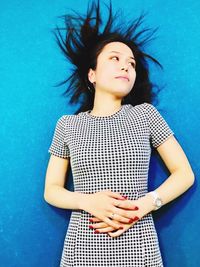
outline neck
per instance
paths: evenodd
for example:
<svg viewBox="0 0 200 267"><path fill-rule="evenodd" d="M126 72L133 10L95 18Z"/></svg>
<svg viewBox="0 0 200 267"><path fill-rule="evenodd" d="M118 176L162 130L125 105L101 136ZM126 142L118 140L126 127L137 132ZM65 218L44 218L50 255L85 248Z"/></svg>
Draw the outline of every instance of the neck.
<svg viewBox="0 0 200 267"><path fill-rule="evenodd" d="M112 97L102 97L95 95L94 103L93 108L90 113L91 114L97 116L108 116L113 114L119 110L121 110L120 109L122 105L122 99L113 99L113 95Z"/></svg>

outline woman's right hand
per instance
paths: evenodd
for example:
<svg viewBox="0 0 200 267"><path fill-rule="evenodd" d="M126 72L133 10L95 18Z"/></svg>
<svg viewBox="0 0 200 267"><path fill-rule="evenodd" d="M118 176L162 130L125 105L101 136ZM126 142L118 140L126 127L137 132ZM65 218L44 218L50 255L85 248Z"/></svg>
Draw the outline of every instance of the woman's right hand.
<svg viewBox="0 0 200 267"><path fill-rule="evenodd" d="M102 191L90 194L83 194L83 198L81 199L81 203L80 205L82 210L84 210L94 216L98 218L114 228L118 229L122 226L123 228L123 225L119 223L124 223L130 223L130 219L134 219L134 211L132 210L136 210L138 209L133 203L131 200L127 200L118 193L110 191L111 190L105 190L107 191ZM113 213L114 213L114 221L110 218Z"/></svg>

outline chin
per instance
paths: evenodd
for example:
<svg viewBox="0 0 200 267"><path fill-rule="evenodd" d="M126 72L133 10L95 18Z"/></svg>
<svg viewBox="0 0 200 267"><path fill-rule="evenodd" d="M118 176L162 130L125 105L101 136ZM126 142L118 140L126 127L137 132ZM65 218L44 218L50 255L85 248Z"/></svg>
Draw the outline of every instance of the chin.
<svg viewBox="0 0 200 267"><path fill-rule="evenodd" d="M119 87L117 91L115 87L115 90L113 90L117 93L115 94L119 94L120 97L124 97L130 93L131 89L129 88L124 88L120 87L120 89Z"/></svg>
<svg viewBox="0 0 200 267"><path fill-rule="evenodd" d="M106 91L110 93L111 92L115 95L119 97L120 98L122 98L129 94L132 89L132 87L131 89L129 85L129 87L121 85L121 87L118 83L117 87L115 84L115 87L112 83L112 86L107 85L109 86L107 87L108 86L104 87L104 91Z"/></svg>

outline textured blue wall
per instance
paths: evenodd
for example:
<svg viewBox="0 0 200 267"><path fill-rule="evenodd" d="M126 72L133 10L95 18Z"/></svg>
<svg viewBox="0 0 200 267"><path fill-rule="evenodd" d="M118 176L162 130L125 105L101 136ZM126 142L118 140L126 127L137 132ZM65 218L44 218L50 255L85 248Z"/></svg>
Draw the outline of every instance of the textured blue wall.
<svg viewBox="0 0 200 267"><path fill-rule="evenodd" d="M70 211L59 209L47 204L43 198L45 173L49 157L47 150L50 145L56 121L62 114L73 114L77 107L69 106L68 101L60 96L65 88L54 88L53 85L64 79L69 68L68 64L59 51L50 32L58 21L56 16L64 14L68 7L82 12L86 10L87 1L50 1L44 0L38 1L12 0L0 2L0 29L1 33L0 50L1 65L0 70L0 122L1 126L0 147L1 162L0 167L0 267L58 267L60 259L63 243L69 220ZM166 267L194 267L199 266L199 260L198 253L200 245L199 230L200 221L199 208L200 195L197 190L199 171L199 147L200 81L199 77L200 65L199 33L200 25L199 15L200 9L200 4L199 0L191 1L161 1L157 0L135 1L127 0L123 6L124 13L135 16L139 15L141 9L149 12L147 23L152 27L160 26L156 39L149 47L149 51L164 65L164 73L157 69L153 69L152 78L156 83L166 85L159 97L160 101L158 108L175 133L191 164L196 177L196 184L183 195L153 214L158 232L164 262ZM153 189L166 179L169 174L158 155L154 155L151 160L149 179L149 187ZM113 0L114 8L121 7L121 1ZM71 174L67 185L69 190L73 189Z"/></svg>

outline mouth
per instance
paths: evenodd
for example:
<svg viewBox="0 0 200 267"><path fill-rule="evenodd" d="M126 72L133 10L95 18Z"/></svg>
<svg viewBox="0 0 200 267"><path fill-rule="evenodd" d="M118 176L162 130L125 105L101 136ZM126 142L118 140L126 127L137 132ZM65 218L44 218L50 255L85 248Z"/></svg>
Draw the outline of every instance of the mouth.
<svg viewBox="0 0 200 267"><path fill-rule="evenodd" d="M126 81L129 81L129 78L124 76L117 76L119 77L115 77L115 78Z"/></svg>

